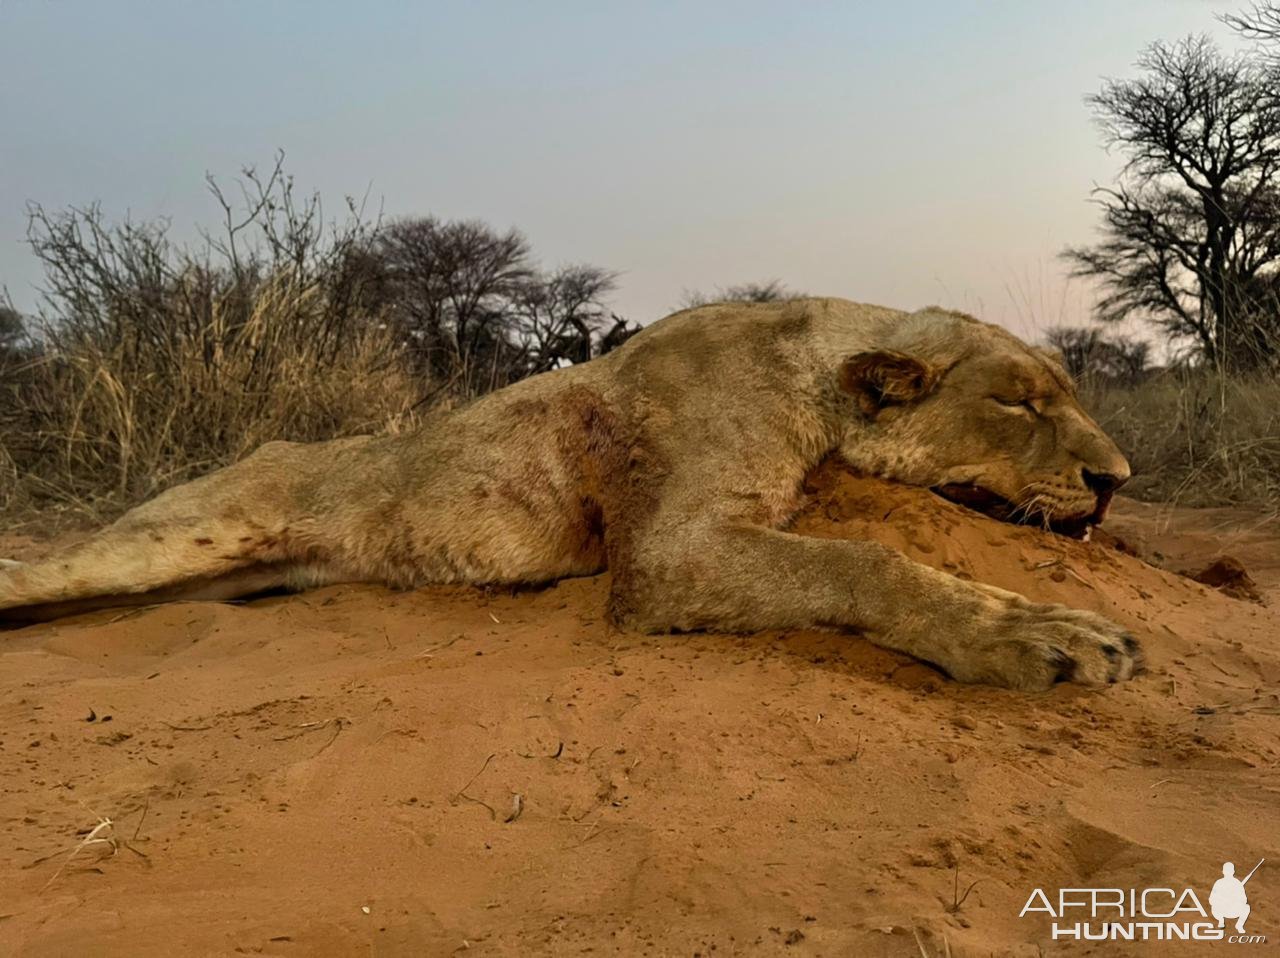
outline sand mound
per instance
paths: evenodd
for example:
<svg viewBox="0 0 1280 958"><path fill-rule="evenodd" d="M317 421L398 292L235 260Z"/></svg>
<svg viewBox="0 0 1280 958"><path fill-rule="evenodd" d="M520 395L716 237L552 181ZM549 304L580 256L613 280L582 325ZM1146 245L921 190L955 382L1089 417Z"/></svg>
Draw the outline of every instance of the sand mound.
<svg viewBox="0 0 1280 958"><path fill-rule="evenodd" d="M1239 559L1232 556L1218 556L1198 572L1191 572L1190 576L1193 580L1219 590L1232 597L1258 602L1262 602L1261 595L1255 582Z"/></svg>
<svg viewBox="0 0 1280 958"><path fill-rule="evenodd" d="M1147 648L1149 675L1102 693L1064 686L1037 697L953 684L926 667L850 636L823 632L645 637L611 631L603 621L604 577L514 595L444 587L402 595L371 587L342 587L237 606L187 603L134 613L101 613L0 635L0 952L32 955L309 954L696 954L963 955L1063 953L1040 917L1017 918L1032 887L1188 885L1206 893L1222 861L1280 860L1280 622L1280 570L1250 564L1248 548L1275 557L1280 530L1246 525L1228 551L1244 560L1269 605L1240 601L1113 548L995 523L917 490L863 480L829 467L812 478L812 504L795 525L809 535L873 537L952 573L1105 613L1131 626ZM1165 514L1123 502L1112 525L1138 550L1189 567L1222 551L1228 516L1200 547ZM1280 881L1266 865L1251 885L1251 931L1280 936ZM73 848L104 817L121 844Z"/></svg>

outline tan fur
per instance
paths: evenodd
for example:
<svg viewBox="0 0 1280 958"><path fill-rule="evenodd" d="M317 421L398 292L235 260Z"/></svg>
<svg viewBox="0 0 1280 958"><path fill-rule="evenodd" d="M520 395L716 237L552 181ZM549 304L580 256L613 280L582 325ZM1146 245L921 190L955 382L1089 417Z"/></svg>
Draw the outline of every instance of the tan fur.
<svg viewBox="0 0 1280 958"><path fill-rule="evenodd" d="M937 309L910 314L838 300L818 299L779 304L706 306L653 324L615 352L588 363L532 378L437 417L413 434L312 444L271 443L237 464L161 494L76 548L36 564L0 571L0 609L11 619L139 598L228 597L268 585L301 588L331 582L383 582L402 589L430 583L536 583L612 570L611 616L621 625L644 630L751 630L821 625L861 630L879 643L931 661L958 679L1034 690L1065 678L1094 685L1127 678L1138 669L1137 647L1118 627L1091 613L1044 605L990 587L963 582L874 543L815 540L782 531L798 505L803 475L833 452L867 472L914 484L994 493L1012 510L1056 522L1100 514L1110 493L1091 490L1086 473L1122 483L1129 469L1119 451L1079 407L1061 367L998 327Z"/></svg>

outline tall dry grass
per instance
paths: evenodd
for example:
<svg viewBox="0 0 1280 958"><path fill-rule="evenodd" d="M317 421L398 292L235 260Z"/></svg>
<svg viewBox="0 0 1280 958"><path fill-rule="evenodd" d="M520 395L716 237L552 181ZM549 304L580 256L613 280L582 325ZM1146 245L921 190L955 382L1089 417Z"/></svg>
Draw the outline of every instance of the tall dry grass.
<svg viewBox="0 0 1280 958"><path fill-rule="evenodd" d="M36 516L44 532L61 520L101 522L173 485L234 461L271 439L307 441L404 428L433 386L412 361L404 336L391 332L359 257L376 228L364 223L351 199L344 222L325 222L318 196L296 197L281 154L265 176L246 168L239 185L244 208L236 208L212 179L210 189L226 216L220 232L206 232L194 247L170 241L166 223L107 223L96 206L52 212L30 207L29 243L45 274L41 315L27 319L27 339L0 347L0 515L6 526Z"/></svg>
<svg viewBox="0 0 1280 958"><path fill-rule="evenodd" d="M414 407L424 388L402 345L375 319L350 323L337 332L329 328L331 310L324 288L283 271L253 284L246 301L243 287L227 287L206 299L177 282L161 307L170 317L165 336L142 338L105 334L86 327L61 325L45 329L42 349L12 364L0 378L7 393L0 415L0 510L12 517L34 511L100 522L172 485L238 459L266 441L283 438L305 441L402 428L415 420ZM182 314L192 303L206 307L198 319Z"/></svg>
<svg viewBox="0 0 1280 958"><path fill-rule="evenodd" d="M1141 499L1199 506L1242 504L1280 511L1280 380L1273 375L1235 376L1208 369L1173 369L1156 372L1132 386L1087 379L1080 385L1083 403L1126 453L1133 468L1133 477L1124 493Z"/></svg>

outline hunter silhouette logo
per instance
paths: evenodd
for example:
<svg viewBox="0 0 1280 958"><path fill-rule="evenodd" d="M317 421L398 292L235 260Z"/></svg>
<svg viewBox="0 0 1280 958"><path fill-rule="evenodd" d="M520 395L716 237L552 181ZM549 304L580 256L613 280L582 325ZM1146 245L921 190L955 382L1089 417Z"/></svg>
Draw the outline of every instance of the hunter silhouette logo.
<svg viewBox="0 0 1280 958"><path fill-rule="evenodd" d="M1227 919L1236 919L1236 932L1243 934L1245 930L1245 922L1250 912L1245 886L1266 859L1261 859L1242 881L1234 877L1234 864L1230 862L1224 863L1222 867L1222 877L1215 882L1209 897L1211 913L1221 928Z"/></svg>
<svg viewBox="0 0 1280 958"><path fill-rule="evenodd" d="M1265 943L1266 936L1246 933L1245 924L1252 910L1245 887L1264 862L1262 858L1242 880L1236 877L1234 863L1225 862L1209 894L1207 910L1192 887L1179 891L1169 887L1137 888L1061 888L1053 899L1039 887L1032 891L1018 917L1042 913L1054 920L1051 929L1052 939L1149 941L1153 940L1225 941L1232 944ZM1228 921L1234 921L1234 932L1225 927Z"/></svg>

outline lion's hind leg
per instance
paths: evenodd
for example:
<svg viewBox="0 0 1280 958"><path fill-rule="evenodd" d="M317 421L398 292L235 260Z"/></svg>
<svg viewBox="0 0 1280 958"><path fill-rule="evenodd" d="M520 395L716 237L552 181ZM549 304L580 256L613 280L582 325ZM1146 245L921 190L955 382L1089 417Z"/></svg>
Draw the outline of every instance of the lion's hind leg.
<svg viewBox="0 0 1280 958"><path fill-rule="evenodd" d="M132 513L78 545L36 562L0 569L0 610L105 597L144 594L194 581L215 580L252 566L281 559L279 535L254 524L211 516L198 519L151 520Z"/></svg>
<svg viewBox="0 0 1280 958"><path fill-rule="evenodd" d="M155 596L155 602L191 597L232 598L251 593L264 574L284 580L278 586L295 590L325 583L370 578L356 573L365 567L343 558L351 548L334 530L343 520L340 497L322 494L333 475L358 468L362 477L368 473L368 463L359 459L369 439L362 437L319 444L269 443L240 462L171 489L125 514L120 520L76 546L30 564L0 568L0 621L21 618L4 610L75 602L80 608L120 604L123 597Z"/></svg>
<svg viewBox="0 0 1280 958"><path fill-rule="evenodd" d="M287 478L300 469L271 468L273 458L298 457L287 447L273 451L268 447L245 461L169 490L127 513L114 523L77 545L34 562L0 570L0 618L13 619L2 611L29 606L138 595L195 583L217 580L251 567L314 560L314 542L304 549L298 541L308 523L288 521L293 518Z"/></svg>
<svg viewBox="0 0 1280 958"><path fill-rule="evenodd" d="M199 578L144 592L106 594L80 598L23 604L0 612L0 625L21 626L107 608L141 607L171 602L198 601L228 601L290 588L294 577L287 565L254 565L214 578Z"/></svg>

